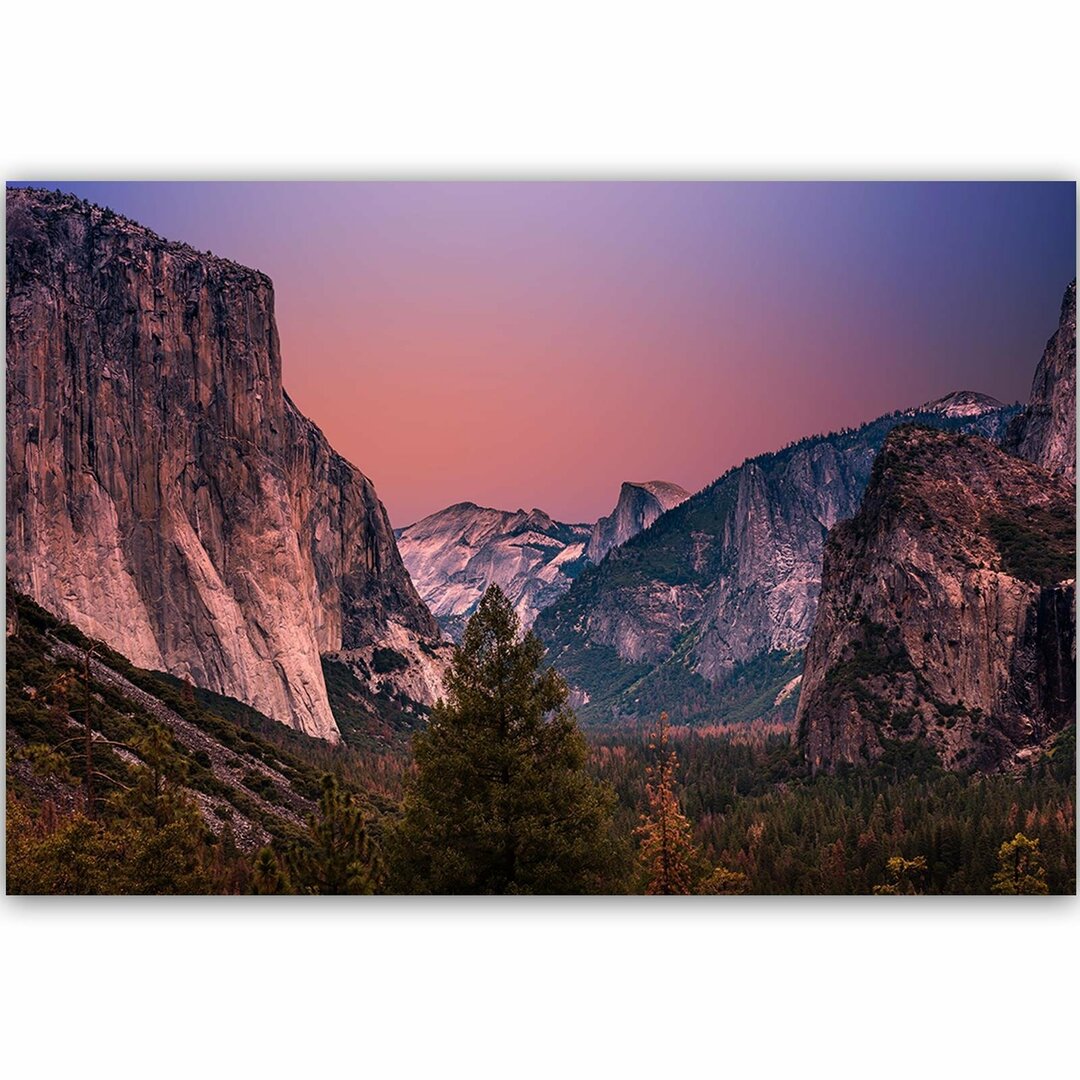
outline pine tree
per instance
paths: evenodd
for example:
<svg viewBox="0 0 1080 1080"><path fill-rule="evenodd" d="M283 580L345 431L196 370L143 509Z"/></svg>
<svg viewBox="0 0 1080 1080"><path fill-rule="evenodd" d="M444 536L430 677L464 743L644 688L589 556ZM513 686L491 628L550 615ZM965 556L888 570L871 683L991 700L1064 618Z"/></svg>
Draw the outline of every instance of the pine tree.
<svg viewBox="0 0 1080 1080"><path fill-rule="evenodd" d="M143 895L205 893L209 883L205 872L210 853L206 840L208 835L197 806L182 788L186 771L183 757L177 751L171 733L160 725L152 724L141 738L134 741L134 747L143 762L133 786L111 796L109 810L118 819L113 830L123 845L126 884L114 886L119 890Z"/></svg>
<svg viewBox="0 0 1080 1080"><path fill-rule="evenodd" d="M999 849L998 858L999 867L994 876L991 891L996 894L1016 895L1021 894L1048 894L1048 889L1039 840L1030 838L1018 832L1011 841L1004 842Z"/></svg>
<svg viewBox="0 0 1080 1080"><path fill-rule="evenodd" d="M285 854L286 878L296 892L307 894L335 895L342 894L372 894L380 884L383 874L381 854L368 832L364 808L356 797L341 789L333 775L325 775L323 779L318 813L309 818L307 836L289 847Z"/></svg>
<svg viewBox="0 0 1080 1080"><path fill-rule="evenodd" d="M171 733L160 724L152 723L142 735L134 741L133 746L145 765L145 769L140 770L137 783L123 800L128 810L153 819L160 825L164 824L172 808L171 791L168 781L170 772L174 773L177 779L183 779L183 767L179 762Z"/></svg>
<svg viewBox="0 0 1080 1080"><path fill-rule="evenodd" d="M691 894L700 875L700 856L693 843L691 825L681 810L675 790L678 761L676 753L667 749L669 740L668 715L664 711L650 741L650 750L658 752L658 763L647 768L646 797L647 811L635 833L640 837L639 859L646 876L646 893L650 895Z"/></svg>
<svg viewBox="0 0 1080 1080"><path fill-rule="evenodd" d="M292 892L285 874L272 847L263 847L257 853L252 870L251 888L254 895L280 895Z"/></svg>
<svg viewBox="0 0 1080 1080"><path fill-rule="evenodd" d="M587 747L568 704L568 688L554 669L543 667L544 647L534 634L519 635L519 621L507 597L494 585L489 587L469 622L445 680L447 698L435 706L427 729L413 737L416 772L405 797L402 817L394 836L396 886L403 891L480 894L597 892L614 889L618 855L612 832L613 794L586 772Z"/></svg>

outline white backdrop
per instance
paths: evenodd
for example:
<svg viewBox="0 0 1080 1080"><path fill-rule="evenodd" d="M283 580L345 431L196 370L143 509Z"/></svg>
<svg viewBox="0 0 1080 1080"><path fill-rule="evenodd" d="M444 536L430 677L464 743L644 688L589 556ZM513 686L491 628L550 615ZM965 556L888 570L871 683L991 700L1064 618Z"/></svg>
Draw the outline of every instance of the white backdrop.
<svg viewBox="0 0 1080 1080"><path fill-rule="evenodd" d="M1075 899L890 901L782 900L435 902L72 901L7 899L1 904L3 1057L19 1077L422 1075L485 1077L803 1075L837 1077L1058 1075L1075 1061L1079 905ZM196 0L170 5L20 1L2 13L4 101L0 151L7 179L456 177L983 178L1075 179L1080 172L1076 99L1077 6L1060 3L700 3L493 2L265 5Z"/></svg>

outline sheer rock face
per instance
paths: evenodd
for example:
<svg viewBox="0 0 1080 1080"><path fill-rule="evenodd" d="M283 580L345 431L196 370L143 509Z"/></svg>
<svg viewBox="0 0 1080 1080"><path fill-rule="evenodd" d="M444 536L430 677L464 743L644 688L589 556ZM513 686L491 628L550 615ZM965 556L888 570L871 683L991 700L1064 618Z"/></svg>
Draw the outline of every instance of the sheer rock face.
<svg viewBox="0 0 1080 1080"><path fill-rule="evenodd" d="M453 505L397 532L397 541L404 561L417 588L445 630L459 641L466 623L489 584L497 584L509 598L525 630L531 627L538 611L567 590L582 563L590 526L556 522L540 509L505 511L464 503Z"/></svg>
<svg viewBox="0 0 1080 1080"><path fill-rule="evenodd" d="M322 653L350 652L380 642L390 624L415 632L421 638L440 638L435 620L417 593L403 565L389 520L370 480L333 450L322 433L284 394L286 445L284 457L294 527L306 559L304 568L309 577L308 588L316 599L314 627L319 648Z"/></svg>
<svg viewBox="0 0 1080 1080"><path fill-rule="evenodd" d="M878 758L888 746L918 740L933 748L946 768L992 769L1020 762L1075 719L1075 487L1067 480L1004 453L986 440L902 426L891 433L880 455L858 515L832 530L827 547L817 616L808 649L798 712L799 741L814 770Z"/></svg>
<svg viewBox="0 0 1080 1080"><path fill-rule="evenodd" d="M611 515L600 519L593 527L586 551L587 559L598 564L612 548L622 545L647 528L664 513L686 500L691 494L676 484L663 481L623 482L617 504Z"/></svg>
<svg viewBox="0 0 1080 1080"><path fill-rule="evenodd" d="M1076 473L1076 284L1075 279L1066 290L1062 304L1058 329L1048 341L1035 373L1029 402L1023 413L1011 425L1004 444L1009 451L1075 481Z"/></svg>
<svg viewBox="0 0 1080 1080"><path fill-rule="evenodd" d="M258 272L162 239L131 222L67 196L13 188L7 192L7 561L9 581L45 607L121 651L139 666L165 670L246 702L267 715L334 742L339 736L326 696L319 653L371 641L401 625L418 637L436 636L436 627L401 565L385 513L368 480L332 451L317 428L298 413L283 392L271 281Z"/></svg>

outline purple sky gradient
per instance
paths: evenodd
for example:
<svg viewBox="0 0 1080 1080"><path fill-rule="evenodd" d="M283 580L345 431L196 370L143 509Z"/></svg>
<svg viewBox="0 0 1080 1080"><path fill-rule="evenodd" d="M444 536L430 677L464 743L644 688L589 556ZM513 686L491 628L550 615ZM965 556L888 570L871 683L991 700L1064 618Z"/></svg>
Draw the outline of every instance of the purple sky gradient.
<svg viewBox="0 0 1080 1080"><path fill-rule="evenodd" d="M1075 184L968 183L82 183L42 181L128 215L159 233L261 269L274 279L286 388L302 410L323 427L334 446L374 480L396 526L464 499L504 508L539 506L561 520L588 521L611 510L622 480L670 479L694 491L746 456L966 388L1010 401L1026 399L1035 365L1055 323L1063 289L1075 274Z"/></svg>

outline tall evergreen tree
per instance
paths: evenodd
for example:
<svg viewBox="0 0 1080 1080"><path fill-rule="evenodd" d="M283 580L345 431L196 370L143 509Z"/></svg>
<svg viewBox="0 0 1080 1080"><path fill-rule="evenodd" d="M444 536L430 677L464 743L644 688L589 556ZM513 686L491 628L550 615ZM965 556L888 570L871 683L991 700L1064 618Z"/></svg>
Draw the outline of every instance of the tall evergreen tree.
<svg viewBox="0 0 1080 1080"><path fill-rule="evenodd" d="M256 855L252 869L251 886L252 893L258 895L279 895L291 893L292 890L275 853L271 847L262 847Z"/></svg>
<svg viewBox="0 0 1080 1080"><path fill-rule="evenodd" d="M518 619L507 597L494 585L487 590L468 624L445 681L447 699L436 704L427 729L414 737L416 773L404 800L404 813L394 836L396 886L405 891L482 894L525 893L554 894L611 891L619 857L612 830L613 793L586 772L587 746L569 706L567 685L554 669L543 666L545 648L532 632L520 637Z"/></svg>

